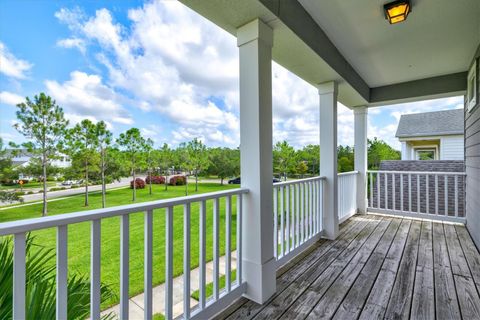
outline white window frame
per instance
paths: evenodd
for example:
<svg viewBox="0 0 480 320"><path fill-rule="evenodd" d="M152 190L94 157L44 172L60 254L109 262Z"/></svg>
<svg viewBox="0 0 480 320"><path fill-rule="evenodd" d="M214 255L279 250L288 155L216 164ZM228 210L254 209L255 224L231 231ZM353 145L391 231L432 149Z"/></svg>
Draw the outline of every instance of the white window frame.
<svg viewBox="0 0 480 320"><path fill-rule="evenodd" d="M477 61L475 61L471 68L470 68L467 79L467 109L470 113L473 109L477 104L478 96L478 91L477 86L478 88L477 73Z"/></svg>
<svg viewBox="0 0 480 320"><path fill-rule="evenodd" d="M412 147L413 153L413 159L411 160L419 160L419 152L424 151L433 151L434 153L434 160L440 160L439 148L438 145L422 145L420 146L414 146Z"/></svg>

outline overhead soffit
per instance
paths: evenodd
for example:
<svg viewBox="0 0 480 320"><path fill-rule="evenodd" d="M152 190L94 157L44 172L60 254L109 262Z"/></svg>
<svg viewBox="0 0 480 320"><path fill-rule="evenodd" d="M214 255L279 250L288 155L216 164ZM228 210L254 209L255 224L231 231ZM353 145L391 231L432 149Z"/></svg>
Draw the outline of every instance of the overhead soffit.
<svg viewBox="0 0 480 320"><path fill-rule="evenodd" d="M367 83L371 87L382 86L466 71L480 40L480 0L453 1L449 0L412 0L412 11L405 22L391 25L385 20L383 13L383 4L389 1L371 0L349 1L312 0L298 0L305 9L323 30L346 59Z"/></svg>
<svg viewBox="0 0 480 320"><path fill-rule="evenodd" d="M325 33L357 75L371 88L381 87L410 81L463 72L467 69L480 40L480 1L476 0L451 1L447 0L431 0L413 1L413 10L406 22L391 26L384 18L382 10L383 2L376 0L349 1L313 0L298 0L298 2ZM274 31L274 45L272 54L275 61L312 85L334 80L339 82L339 101L345 105L351 107L368 104L369 96L362 95L340 76L312 47L308 45L280 19L275 15L277 8L285 4L284 0L211 0L207 1L187 0L179 0L183 3L230 33L236 35L237 28L257 18L269 24ZM390 94L392 88L377 91L377 105L385 99L382 94ZM414 101L417 97L407 98L402 101ZM434 92L429 98L442 96ZM454 94L462 94L462 88ZM452 93L444 92L445 97ZM267 5L271 4L268 9L261 2ZM400 102L402 96L395 99Z"/></svg>

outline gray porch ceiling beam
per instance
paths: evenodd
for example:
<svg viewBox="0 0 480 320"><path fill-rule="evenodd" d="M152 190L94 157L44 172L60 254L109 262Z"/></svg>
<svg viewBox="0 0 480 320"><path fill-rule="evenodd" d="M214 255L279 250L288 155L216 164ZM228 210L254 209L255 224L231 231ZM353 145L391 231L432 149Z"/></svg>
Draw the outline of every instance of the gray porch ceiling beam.
<svg viewBox="0 0 480 320"><path fill-rule="evenodd" d="M373 88L370 89L370 105L379 105L406 102L422 97L432 97L430 98L453 96L465 93L467 85L467 72L461 72L452 74L422 79Z"/></svg>
<svg viewBox="0 0 480 320"><path fill-rule="evenodd" d="M300 38L315 52L333 69L355 89L365 100L369 101L370 88L362 78L348 62L320 27L297 0L291 0L287 1L281 0L259 0L265 7L275 15L293 32Z"/></svg>

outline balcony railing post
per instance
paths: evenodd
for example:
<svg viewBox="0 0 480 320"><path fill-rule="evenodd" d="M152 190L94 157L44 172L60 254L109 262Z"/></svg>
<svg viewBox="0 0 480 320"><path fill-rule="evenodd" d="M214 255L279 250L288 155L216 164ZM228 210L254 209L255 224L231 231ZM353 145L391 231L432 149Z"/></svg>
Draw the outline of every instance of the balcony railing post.
<svg viewBox="0 0 480 320"><path fill-rule="evenodd" d="M272 100L271 67L273 32L269 26L257 19L237 29L237 41L239 49L240 65L240 133L241 167L241 186L249 189L249 194L244 197L243 210L243 255L242 260L243 278L247 283L246 297L258 303L262 303L268 300L274 293L276 289L276 262L273 249L273 220L272 209L273 205L272 166Z"/></svg>
<svg viewBox="0 0 480 320"><path fill-rule="evenodd" d="M356 181L357 185L356 192L356 205L359 213L367 213L367 127L368 111L367 107L358 107L354 109L354 161L355 171L358 171Z"/></svg>
<svg viewBox="0 0 480 320"><path fill-rule="evenodd" d="M330 239L335 239L338 234L339 226L338 210L337 161L337 84L333 82L317 85L319 91L320 101L320 146L321 150L320 169L320 175L326 178L324 186L324 200L323 221L324 235Z"/></svg>

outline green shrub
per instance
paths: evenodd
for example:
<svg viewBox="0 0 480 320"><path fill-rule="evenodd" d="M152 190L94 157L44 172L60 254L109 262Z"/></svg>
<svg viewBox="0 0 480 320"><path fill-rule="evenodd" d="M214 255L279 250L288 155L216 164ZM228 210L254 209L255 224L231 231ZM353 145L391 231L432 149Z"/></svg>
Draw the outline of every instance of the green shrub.
<svg viewBox="0 0 480 320"><path fill-rule="evenodd" d="M25 192L21 191L16 191L15 194L17 196L21 196L25 195Z"/></svg>
<svg viewBox="0 0 480 320"><path fill-rule="evenodd" d="M20 197L14 192L0 191L0 202L7 203L21 202L25 201ZM0 305L2 300L1 297L1 293L0 295ZM1 316L0 318L1 320Z"/></svg>

